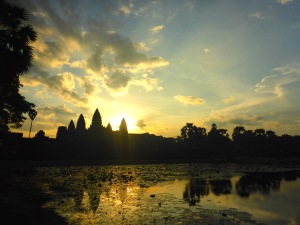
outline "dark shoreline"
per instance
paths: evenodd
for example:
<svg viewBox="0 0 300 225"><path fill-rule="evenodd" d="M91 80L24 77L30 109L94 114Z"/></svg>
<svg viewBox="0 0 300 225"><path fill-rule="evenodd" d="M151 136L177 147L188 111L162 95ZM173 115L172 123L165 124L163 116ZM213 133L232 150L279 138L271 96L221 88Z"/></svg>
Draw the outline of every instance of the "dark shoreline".
<svg viewBox="0 0 300 225"><path fill-rule="evenodd" d="M252 164L259 165L263 164L282 165L286 165L290 166L295 165L300 165L300 157L280 157L268 158L240 157L235 158L213 158L191 159L193 160L185 159L167 159L129 160L82 160L74 159L62 160L58 159L46 160L45 159L41 160L19 159L4 159L0 160L0 167L39 167L68 166L90 166L129 165L157 164L175 164L198 163L221 164Z"/></svg>

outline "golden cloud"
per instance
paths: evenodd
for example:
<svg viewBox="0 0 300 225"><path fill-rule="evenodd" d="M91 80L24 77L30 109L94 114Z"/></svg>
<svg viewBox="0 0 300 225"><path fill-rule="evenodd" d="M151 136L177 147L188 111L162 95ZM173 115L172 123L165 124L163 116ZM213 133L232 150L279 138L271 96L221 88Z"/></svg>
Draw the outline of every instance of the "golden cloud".
<svg viewBox="0 0 300 225"><path fill-rule="evenodd" d="M208 53L212 51L211 50L207 48L205 48L203 49L204 53Z"/></svg>
<svg viewBox="0 0 300 225"><path fill-rule="evenodd" d="M269 75L263 78L260 82L256 84L256 89L254 90L258 93L272 93L276 95L278 97L284 96L285 92L287 92L291 91L286 88L286 86L294 83L298 83L300 80L300 71L299 67L280 67L273 70L279 74L273 75Z"/></svg>
<svg viewBox="0 0 300 225"><path fill-rule="evenodd" d="M234 96L231 96L222 100L223 103L228 104L236 101L236 100Z"/></svg>
<svg viewBox="0 0 300 225"><path fill-rule="evenodd" d="M74 79L73 74L69 72L64 72L66 73L60 73L56 75L60 78L60 81L63 88L69 91L72 91L75 87L75 83Z"/></svg>
<svg viewBox="0 0 300 225"><path fill-rule="evenodd" d="M265 18L263 14L260 12L256 12L249 15L249 16L253 18L260 19L264 19Z"/></svg>
<svg viewBox="0 0 300 225"><path fill-rule="evenodd" d="M158 25L160 26L157 26L150 28L150 31L154 33L156 33L162 30L163 28L164 30L164 26L162 25Z"/></svg>
<svg viewBox="0 0 300 225"><path fill-rule="evenodd" d="M180 102L185 104L196 105L200 105L205 103L205 100L197 97L189 96L178 95L174 96L174 99L178 100Z"/></svg>
<svg viewBox="0 0 300 225"><path fill-rule="evenodd" d="M143 42L139 42L135 44L136 48L140 50L147 51L147 52L151 50L151 48L146 45L147 44Z"/></svg>
<svg viewBox="0 0 300 225"><path fill-rule="evenodd" d="M152 78L147 75L149 74L143 74L142 77L142 79L136 79L131 81L130 84L132 84L143 87L147 90L146 91L156 90L160 91L164 89L162 88L164 87L160 86L160 80L157 78Z"/></svg>
<svg viewBox="0 0 300 225"><path fill-rule="evenodd" d="M130 12L131 14L131 9L127 6L121 6L119 10L119 11L123 13L124 15L129 16Z"/></svg>
<svg viewBox="0 0 300 225"><path fill-rule="evenodd" d="M280 4L284 5L290 3L294 1L292 0L278 0L277 2Z"/></svg>
<svg viewBox="0 0 300 225"><path fill-rule="evenodd" d="M69 63L70 67L75 68L86 68L87 64L88 63L84 60L76 60L78 61L74 61Z"/></svg>

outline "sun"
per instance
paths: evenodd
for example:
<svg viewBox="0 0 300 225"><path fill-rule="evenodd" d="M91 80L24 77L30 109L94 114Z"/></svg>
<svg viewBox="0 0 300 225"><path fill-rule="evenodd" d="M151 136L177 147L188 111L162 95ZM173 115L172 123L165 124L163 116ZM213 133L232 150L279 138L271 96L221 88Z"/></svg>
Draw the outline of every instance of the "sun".
<svg viewBox="0 0 300 225"><path fill-rule="evenodd" d="M137 129L136 125L134 124L136 124L136 120L126 115L122 114L119 115L113 118L110 122L111 125L113 130L119 130L119 127L122 119L124 118L126 122L128 131L132 131Z"/></svg>

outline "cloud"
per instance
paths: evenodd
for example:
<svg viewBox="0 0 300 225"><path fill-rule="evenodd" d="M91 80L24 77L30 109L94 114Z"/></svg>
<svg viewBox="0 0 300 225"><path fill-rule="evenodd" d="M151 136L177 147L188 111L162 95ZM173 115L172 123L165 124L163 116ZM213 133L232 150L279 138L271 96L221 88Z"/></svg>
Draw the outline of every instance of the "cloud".
<svg viewBox="0 0 300 225"><path fill-rule="evenodd" d="M253 18L260 19L265 19L264 15L262 14L264 13L258 12L254 12L256 13L251 13L249 16Z"/></svg>
<svg viewBox="0 0 300 225"><path fill-rule="evenodd" d="M278 0L277 2L280 4L285 5L290 3L294 1L292 0Z"/></svg>
<svg viewBox="0 0 300 225"><path fill-rule="evenodd" d="M139 42L135 44L135 45L138 50L142 50L147 52L151 50L151 48L146 45L147 44L143 42Z"/></svg>
<svg viewBox="0 0 300 225"><path fill-rule="evenodd" d="M87 61L87 67L91 69L95 72L99 72L101 70L102 66L102 61L103 47L99 47L99 45L93 53L92 53L90 57Z"/></svg>
<svg viewBox="0 0 300 225"><path fill-rule="evenodd" d="M76 60L78 61L74 61L67 63L69 64L71 68L86 68L87 64L87 61L83 60Z"/></svg>
<svg viewBox="0 0 300 225"><path fill-rule="evenodd" d="M128 17L129 16L131 15L138 16L145 13L146 7L147 9L147 4L151 3L152 2L147 3L149 2L137 1L129 0L127 1L121 1L122 3L126 3L120 6L119 7L117 13L120 13ZM113 1L116 2L118 1ZM135 5L134 3L135 1Z"/></svg>
<svg viewBox="0 0 300 225"><path fill-rule="evenodd" d="M260 106L264 105L263 108L264 108L266 108L268 103L269 103L269 99L259 98L251 98L253 99L248 99L238 104L219 109L215 110L211 110L209 117L209 119L206 123L206 124L210 124L213 122L219 124L223 126L230 125L257 125L262 122L262 117L260 116L260 112L262 111L257 110L262 108L262 107Z"/></svg>
<svg viewBox="0 0 300 225"><path fill-rule="evenodd" d="M128 83L129 82L131 78L126 74L126 71L118 70L116 71L115 71L111 74L107 76L106 75L105 82L106 86L111 89L119 89L127 87Z"/></svg>
<svg viewBox="0 0 300 225"><path fill-rule="evenodd" d="M37 47L34 64L45 71L47 71L51 68L66 68L83 69L81 70L75 70L81 73L86 73L103 80L98 80L100 85L108 89L110 93L122 90L127 90L130 84L142 86L148 91L153 89L162 90L158 78L143 77L143 73L154 74L154 69L168 66L169 62L165 59L159 56L153 56L144 54L151 49L142 41L135 43L129 39L117 33L115 29L121 25L112 16L119 12L125 15L135 14L136 15L144 10L142 6L134 12L134 3L130 1L120 6L119 3L101 2L97 2L95 7L101 10L101 17L89 17L82 19L78 12L76 4L72 2L68 3L64 2L58 2L65 6L55 11L52 1L45 1L45 3L40 4L32 2L30 7L34 13L32 14L34 27L37 27L40 31ZM69 80L66 75L44 76L36 74L38 82L31 80L26 82L35 83L41 83L45 84L61 96L66 100L68 96L74 100L77 98L81 102L87 100L84 95L80 96L77 85L75 89L71 89L72 85L65 85L61 91L59 91L56 84L60 80L64 85ZM85 89L85 94L91 95L98 89L94 83L95 79L81 80L78 78L87 76L75 76L75 85L80 84L80 88ZM153 28L153 32L157 32L165 27L161 25ZM44 31L50 27L52 28L49 33ZM126 74L119 72L126 71ZM63 16L67 15L71 17Z"/></svg>
<svg viewBox="0 0 300 225"><path fill-rule="evenodd" d="M65 101L70 101L75 104L78 105L83 105L87 103L87 98L85 97L80 96L77 92L74 91L76 86L74 79L74 75L72 73L68 72L60 73L56 75L52 75L36 66L33 66L30 75L24 76L22 80L26 85L36 87L34 86L43 85L47 87L55 93L62 97Z"/></svg>
<svg viewBox="0 0 300 225"><path fill-rule="evenodd" d="M284 96L285 93L291 91L286 88L285 87L285 86L300 82L300 67L295 67L291 66L293 67L282 67L274 69L274 71L278 73L274 75L269 75L263 78L260 82L256 84L256 89L254 90L258 93L271 93L279 97Z"/></svg>
<svg viewBox="0 0 300 225"><path fill-rule="evenodd" d="M89 96L95 93L96 92L99 85L97 85L97 82L100 80L96 77L88 76L82 76L84 77L79 76L75 76L76 81L78 84L79 85L83 87L84 89L85 94L89 95Z"/></svg>
<svg viewBox="0 0 300 225"><path fill-rule="evenodd" d="M108 37L101 41L101 45L96 46L95 50L90 56L87 61L87 67L94 71L98 73L105 68L124 69L124 68L128 69L142 70L153 69L159 67L164 67L169 65L169 62L163 58L158 56L147 56L147 55L137 51L143 47L145 51L146 46L142 44L137 44L133 43L130 39L122 37L117 34L109 34Z"/></svg>
<svg viewBox="0 0 300 225"><path fill-rule="evenodd" d="M68 126L69 123L71 119L73 119L77 118L77 114L75 113L64 105L60 105L56 106L41 106L36 108L38 114L33 123L32 131L32 135L33 134L40 130L44 130L47 136L54 138L58 127L61 126ZM23 132L24 132L28 131L30 123L26 122L24 127L22 127Z"/></svg>
<svg viewBox="0 0 300 225"><path fill-rule="evenodd" d="M174 99L178 100L180 102L185 104L196 105L200 105L205 103L205 100L203 99L191 96L176 95L175 97L174 95Z"/></svg>
<svg viewBox="0 0 300 225"><path fill-rule="evenodd" d="M56 118L67 117L69 121L70 120L76 117L76 113L75 113L64 105L60 105L55 107L54 106L50 106L38 107L37 109L38 113L44 116L50 115L54 114Z"/></svg>
<svg viewBox="0 0 300 225"><path fill-rule="evenodd" d="M258 125L263 121L263 117L256 115L240 115L233 118L228 118L228 123L230 123L238 126L253 125Z"/></svg>
<svg viewBox="0 0 300 225"><path fill-rule="evenodd" d="M138 120L135 125L136 126L140 128L140 129L144 129L144 127L148 126L145 124L143 119L139 120Z"/></svg>
<svg viewBox="0 0 300 225"><path fill-rule="evenodd" d="M252 99L248 99L238 104L230 106L216 110L212 110L210 114L210 117L215 118L225 118L229 116L237 115L242 114L246 114L250 111L249 110L266 103L268 100L262 98L256 99L258 98L250 98Z"/></svg>
<svg viewBox="0 0 300 225"><path fill-rule="evenodd" d="M210 53L212 51L210 49L206 48L203 49L204 53Z"/></svg>
<svg viewBox="0 0 300 225"><path fill-rule="evenodd" d="M231 96L222 100L223 103L228 104L236 101L236 100L234 96Z"/></svg>
<svg viewBox="0 0 300 225"><path fill-rule="evenodd" d="M129 7L124 5L120 7L119 11L125 15L128 16L131 14L131 7Z"/></svg>
<svg viewBox="0 0 300 225"><path fill-rule="evenodd" d="M157 33L163 29L164 29L164 26L162 25L158 25L160 26L157 26L150 28L150 31L155 34L156 33Z"/></svg>
<svg viewBox="0 0 300 225"><path fill-rule="evenodd" d="M114 51L115 57L115 63L116 63L123 66L137 66L142 65L145 67L152 67L153 69L153 65L164 66L169 63L161 57L153 56L150 57L142 53L138 52L136 47L129 39L118 36L113 36L115 37L111 37L115 40L111 43L110 43L113 53Z"/></svg>
<svg viewBox="0 0 300 225"><path fill-rule="evenodd" d="M143 74L141 79L133 79L131 82L131 84L139 86L144 87L146 91L156 90L160 91L163 90L163 87L159 85L161 81L157 78L152 78L147 75L149 74Z"/></svg>
<svg viewBox="0 0 300 225"><path fill-rule="evenodd" d="M60 67L65 64L68 63L69 57L64 46L59 43L60 42L52 41L42 41L40 40L35 44L32 45L35 47L34 56L35 61L44 66L48 66L51 68L56 68Z"/></svg>
<svg viewBox="0 0 300 225"><path fill-rule="evenodd" d="M77 114L73 112L73 111L62 104L63 105L53 106L41 106L36 108L38 114L34 122L35 123L35 127L39 127L39 129L45 129L43 128L50 129L48 128L57 129L58 124L59 125L64 124L68 125L68 124L72 118L73 119L77 117Z"/></svg>
<svg viewBox="0 0 300 225"><path fill-rule="evenodd" d="M69 72L63 72L65 73L61 73L57 74L57 81L58 79L61 83L61 87L66 90L70 91L74 90L75 86L75 83L73 74Z"/></svg>
<svg viewBox="0 0 300 225"><path fill-rule="evenodd" d="M215 124L226 127L230 125L233 126L249 126L253 127L257 126L261 126L262 122L266 121L264 119L264 118L258 115L254 114L234 114L230 115L226 114L228 115L218 115L220 116L211 115L211 116L207 121L203 122L209 126L213 123L217 123Z"/></svg>

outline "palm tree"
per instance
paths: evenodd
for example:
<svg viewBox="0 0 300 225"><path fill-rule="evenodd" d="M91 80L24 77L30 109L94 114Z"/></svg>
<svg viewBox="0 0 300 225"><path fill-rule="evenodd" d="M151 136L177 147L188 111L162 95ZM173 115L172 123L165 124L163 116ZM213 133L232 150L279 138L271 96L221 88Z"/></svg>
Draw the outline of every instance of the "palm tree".
<svg viewBox="0 0 300 225"><path fill-rule="evenodd" d="M19 88L23 85L21 85L19 77L28 72L32 65L33 55L33 48L29 45L36 40L37 34L33 29L31 25L27 25L28 18L28 14L25 9L19 6L15 6L8 3L3 0L0 0L0 76L0 130L8 130L8 124L13 124L17 128L21 127L26 118L23 114L34 110L35 105L26 101L24 97L19 92Z"/></svg>
<svg viewBox="0 0 300 225"><path fill-rule="evenodd" d="M29 134L29 138L30 138L30 134L31 134L33 119L34 120L37 114L37 111L33 110L30 110L29 113L28 113L31 120L31 122Z"/></svg>

